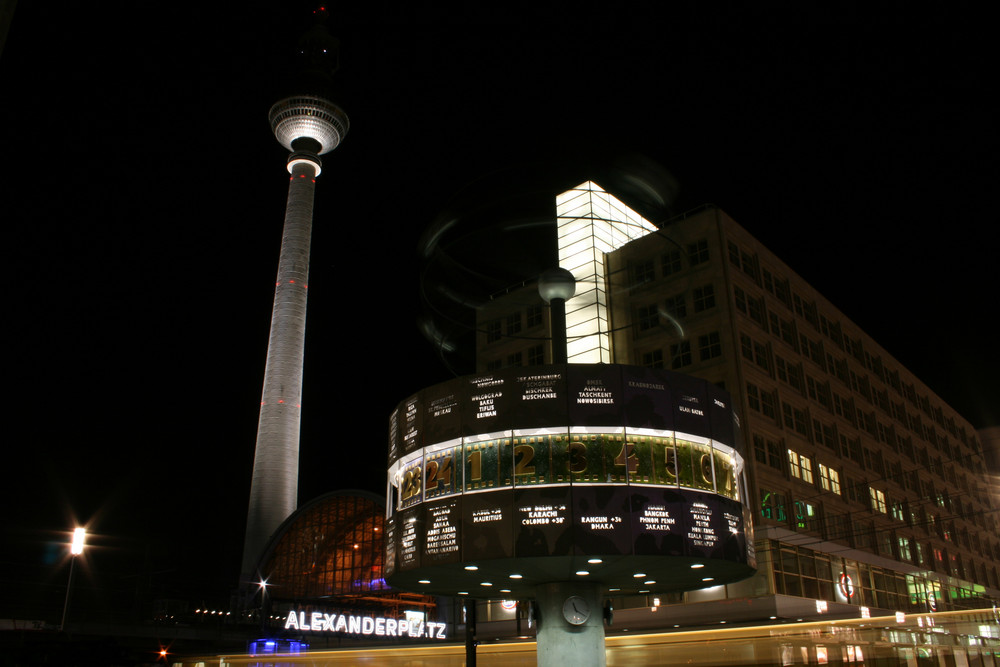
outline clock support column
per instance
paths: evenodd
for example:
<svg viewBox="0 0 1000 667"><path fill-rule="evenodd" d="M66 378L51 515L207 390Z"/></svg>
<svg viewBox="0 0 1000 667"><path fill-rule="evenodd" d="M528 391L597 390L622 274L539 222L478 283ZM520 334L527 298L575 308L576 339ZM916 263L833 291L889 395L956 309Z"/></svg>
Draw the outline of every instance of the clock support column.
<svg viewBox="0 0 1000 667"><path fill-rule="evenodd" d="M538 606L537 663L539 667L606 667L604 620L600 585L580 582L559 582L539 585L536 589L536 602ZM570 621L578 621L586 615L586 619L579 626ZM574 601L566 603L572 597Z"/></svg>

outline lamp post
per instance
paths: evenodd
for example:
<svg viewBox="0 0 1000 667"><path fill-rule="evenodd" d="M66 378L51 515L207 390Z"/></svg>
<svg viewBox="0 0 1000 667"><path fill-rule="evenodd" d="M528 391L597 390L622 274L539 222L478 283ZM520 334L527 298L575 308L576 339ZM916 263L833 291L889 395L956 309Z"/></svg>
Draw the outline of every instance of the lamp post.
<svg viewBox="0 0 1000 667"><path fill-rule="evenodd" d="M74 531L72 541L70 547L70 552L72 556L69 575L64 603L64 607L59 628L60 632L64 630L66 618L70 601L76 560L78 555L82 554L85 543L86 529L78 526Z"/></svg>
<svg viewBox="0 0 1000 667"><path fill-rule="evenodd" d="M541 296L550 306L550 322L552 341L552 363L566 363L568 356L568 339L566 325L566 302L575 295L576 279L569 270L562 268L553 268L545 271L538 278L538 289Z"/></svg>
<svg viewBox="0 0 1000 667"><path fill-rule="evenodd" d="M262 577L257 583L261 596L260 609L259 616L260 614L261 631L262 637L267 637L268 632L269 618L267 617L269 614L267 607L266 593L268 584L267 580Z"/></svg>

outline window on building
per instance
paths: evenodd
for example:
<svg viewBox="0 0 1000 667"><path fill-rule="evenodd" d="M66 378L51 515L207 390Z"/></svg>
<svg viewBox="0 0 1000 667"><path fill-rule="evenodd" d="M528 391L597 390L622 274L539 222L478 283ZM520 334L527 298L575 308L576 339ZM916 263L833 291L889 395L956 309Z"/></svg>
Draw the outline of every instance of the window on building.
<svg viewBox="0 0 1000 667"><path fill-rule="evenodd" d="M801 392L803 391L804 380L803 382L804 373L802 364L788 363L788 377L787 381L790 386Z"/></svg>
<svg viewBox="0 0 1000 667"><path fill-rule="evenodd" d="M776 337L780 337L780 319L776 313L769 311L767 312L770 329L770 333Z"/></svg>
<svg viewBox="0 0 1000 667"><path fill-rule="evenodd" d="M678 295L676 296L666 298L665 303L666 312L677 318L686 317L686 303L683 295Z"/></svg>
<svg viewBox="0 0 1000 667"><path fill-rule="evenodd" d="M788 379L787 362L776 354L775 359L775 366L777 378L782 381L787 383Z"/></svg>
<svg viewBox="0 0 1000 667"><path fill-rule="evenodd" d="M777 470L784 470L784 466L782 454L782 449L780 443L774 440L767 439L768 463L769 466Z"/></svg>
<svg viewBox="0 0 1000 667"><path fill-rule="evenodd" d="M729 260L731 264L732 264L738 268L740 267L740 251L738 246L734 242L730 241L727 244Z"/></svg>
<svg viewBox="0 0 1000 667"><path fill-rule="evenodd" d="M765 519L776 521L782 523L787 523L786 504L785 495L765 489L761 489L760 493L761 497L761 516Z"/></svg>
<svg viewBox="0 0 1000 667"><path fill-rule="evenodd" d="M747 393L748 405L753 409L772 419L776 419L776 409L775 404L776 400L773 393L761 389L752 383L747 383Z"/></svg>
<svg viewBox="0 0 1000 667"><path fill-rule="evenodd" d="M766 269L762 269L763 279L763 285L766 290L770 293L774 294L774 279L773 275L770 271Z"/></svg>
<svg viewBox="0 0 1000 667"><path fill-rule="evenodd" d="M788 448L787 452L791 477L796 478L808 483L813 483L813 478L812 463L811 459Z"/></svg>
<svg viewBox="0 0 1000 667"><path fill-rule="evenodd" d="M796 347L796 329L792 320L781 320L780 326L781 328L781 337L783 341L794 348Z"/></svg>
<svg viewBox="0 0 1000 667"><path fill-rule="evenodd" d="M777 400L774 393L766 391L761 391L761 411L764 415L769 417L775 421L777 418L777 408L776 406Z"/></svg>
<svg viewBox="0 0 1000 667"><path fill-rule="evenodd" d="M835 393L833 394L834 410L837 415L847 419L853 423L855 414L853 403L850 399Z"/></svg>
<svg viewBox="0 0 1000 667"><path fill-rule="evenodd" d="M693 289L693 302L694 312L701 312L715 306L714 288L712 284Z"/></svg>
<svg viewBox="0 0 1000 667"><path fill-rule="evenodd" d="M493 372L502 369L502 360L497 359L487 361L486 368L487 372Z"/></svg>
<svg viewBox="0 0 1000 667"><path fill-rule="evenodd" d="M665 277L681 271L682 267L681 256L680 250L676 249L666 252L662 257L662 272Z"/></svg>
<svg viewBox="0 0 1000 667"><path fill-rule="evenodd" d="M765 329L767 328L765 318L765 310L763 298L754 298L752 297L748 299L748 313L751 319Z"/></svg>
<svg viewBox="0 0 1000 667"><path fill-rule="evenodd" d="M750 383L747 383L747 399L749 407L754 410L760 412L761 410L759 391L758 387Z"/></svg>
<svg viewBox="0 0 1000 667"><path fill-rule="evenodd" d="M753 434L753 439L755 459L757 462L767 465L767 460L766 445L763 437L757 434Z"/></svg>
<svg viewBox="0 0 1000 667"><path fill-rule="evenodd" d="M854 536L855 546L860 549L871 550L874 548L873 537L874 528L872 522L868 521L858 521L854 528Z"/></svg>
<svg viewBox="0 0 1000 667"><path fill-rule="evenodd" d="M809 436L809 428L805 411L798 408L794 407L787 403L782 403L783 419L784 425L788 428L793 429L808 438Z"/></svg>
<svg viewBox="0 0 1000 667"><path fill-rule="evenodd" d="M887 507L886 498L884 492L869 486L870 499L871 501L871 509L880 513L885 514L887 513Z"/></svg>
<svg viewBox="0 0 1000 667"><path fill-rule="evenodd" d="M747 305L746 294L743 289L737 286L734 286L734 299L736 308L741 312L745 314L747 313Z"/></svg>
<svg viewBox="0 0 1000 667"><path fill-rule="evenodd" d="M785 279L780 279L776 277L774 285L775 296L788 308L792 308L791 290L789 281Z"/></svg>
<svg viewBox="0 0 1000 667"><path fill-rule="evenodd" d="M692 364L692 355L690 341L685 341L675 344L671 344L670 348L671 362L671 368L675 370L688 366Z"/></svg>
<svg viewBox="0 0 1000 667"><path fill-rule="evenodd" d="M824 424L818 419L813 418L813 432L814 440L817 444L821 444L836 452L838 451L837 446L836 430L834 426Z"/></svg>
<svg viewBox="0 0 1000 667"><path fill-rule="evenodd" d="M821 531L821 525L819 511L818 507L810 503L802 501L795 501L796 527L801 530L806 530Z"/></svg>
<svg viewBox="0 0 1000 667"><path fill-rule="evenodd" d="M741 250L741 256L742 270L759 284L759 275L756 257L750 253Z"/></svg>
<svg viewBox="0 0 1000 667"><path fill-rule="evenodd" d="M841 496L841 490L839 472L823 464L818 464L821 487L825 490Z"/></svg>
<svg viewBox="0 0 1000 667"><path fill-rule="evenodd" d="M663 353L660 349L642 353L642 365L651 368L663 368Z"/></svg>
<svg viewBox="0 0 1000 667"><path fill-rule="evenodd" d="M543 307L539 304L534 306L528 306L526 313L526 327L530 329L534 327L539 326L543 323Z"/></svg>
<svg viewBox="0 0 1000 667"><path fill-rule="evenodd" d="M528 362L528 366L542 365L544 362L544 344L539 344L529 348L527 352Z"/></svg>
<svg viewBox="0 0 1000 667"><path fill-rule="evenodd" d="M699 357L701 361L706 361L713 358L720 357L722 353L720 336L718 332L712 332L706 335L702 335L698 337Z"/></svg>
<svg viewBox="0 0 1000 667"><path fill-rule="evenodd" d="M637 307L636 316L637 325L640 332L652 329L658 326L659 320L658 308L656 303Z"/></svg>
<svg viewBox="0 0 1000 667"><path fill-rule="evenodd" d="M633 264L631 268L632 280L632 285L636 286L651 282L655 279L655 272L653 260L649 260L644 262Z"/></svg>
<svg viewBox="0 0 1000 667"><path fill-rule="evenodd" d="M841 454L843 458L852 460L860 466L864 466L864 459L860 439L854 438L850 438L846 435L840 434Z"/></svg>
<svg viewBox="0 0 1000 667"><path fill-rule="evenodd" d="M753 342L749 335L740 333L741 350L742 356L752 362L754 358L753 351Z"/></svg>
<svg viewBox="0 0 1000 667"><path fill-rule="evenodd" d="M507 315L506 326L507 335L511 335L519 333L521 331L522 321L522 315L520 311Z"/></svg>
<svg viewBox="0 0 1000 667"><path fill-rule="evenodd" d="M827 537L831 540L841 540L848 541L852 531L852 527L849 519L849 515L826 512Z"/></svg>
<svg viewBox="0 0 1000 667"><path fill-rule="evenodd" d="M881 529L877 531L878 546L879 554L891 558L895 556L893 548L894 544L893 531Z"/></svg>
<svg viewBox="0 0 1000 667"><path fill-rule="evenodd" d="M506 365L508 367L518 367L522 366L522 353L519 351L508 355Z"/></svg>
<svg viewBox="0 0 1000 667"><path fill-rule="evenodd" d="M500 339L502 335L502 326L500 320L492 320L486 323L486 339L487 343L494 342Z"/></svg>
<svg viewBox="0 0 1000 667"><path fill-rule="evenodd" d="M833 411L832 394L829 383L824 381L816 381L815 383L816 401L828 410Z"/></svg>
<svg viewBox="0 0 1000 667"><path fill-rule="evenodd" d="M763 344L758 342L754 342L754 359L758 366L759 366L766 371L770 371L770 366L767 347Z"/></svg>
<svg viewBox="0 0 1000 667"><path fill-rule="evenodd" d="M694 243L688 244L687 249L688 258L690 265L694 266L709 261L709 250L707 240L701 240Z"/></svg>

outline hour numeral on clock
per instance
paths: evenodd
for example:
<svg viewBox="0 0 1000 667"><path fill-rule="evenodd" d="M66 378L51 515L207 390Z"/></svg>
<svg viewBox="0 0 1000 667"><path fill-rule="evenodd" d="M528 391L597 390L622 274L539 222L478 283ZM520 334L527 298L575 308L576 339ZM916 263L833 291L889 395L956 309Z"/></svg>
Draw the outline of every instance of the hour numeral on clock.
<svg viewBox="0 0 1000 667"><path fill-rule="evenodd" d="M514 475L531 475L535 473L535 466L530 465L534 457L535 451L532 445L523 444L523 445L514 445L513 452L515 464Z"/></svg>
<svg viewBox="0 0 1000 667"><path fill-rule="evenodd" d="M570 442L567 449L568 455L568 459L567 464L569 473L574 474L584 474L587 470L586 447L584 443L580 442Z"/></svg>
<svg viewBox="0 0 1000 667"><path fill-rule="evenodd" d="M403 480L400 498L404 501L417 495L421 492L421 485L422 471L420 467L413 467L406 471Z"/></svg>
<svg viewBox="0 0 1000 667"><path fill-rule="evenodd" d="M672 445L667 445L664 450L664 467L665 481L672 482L676 480L677 476L677 460L676 451Z"/></svg>
<svg viewBox="0 0 1000 667"><path fill-rule="evenodd" d="M712 472L712 463L710 454L702 454L700 457L700 473L704 482L708 485L713 485Z"/></svg>
<svg viewBox="0 0 1000 667"><path fill-rule="evenodd" d="M638 468L638 459L634 451L634 444L627 442L623 442L621 450L614 460L615 466L627 466L627 473L634 473Z"/></svg>
<svg viewBox="0 0 1000 667"><path fill-rule="evenodd" d="M452 465L453 457L449 455L438 460L427 461L427 478L425 487L427 491L437 490L439 482L446 486L450 484L453 470Z"/></svg>
<svg viewBox="0 0 1000 667"><path fill-rule="evenodd" d="M467 462L469 466L469 481L480 481L482 478L482 451L475 451L467 454Z"/></svg>

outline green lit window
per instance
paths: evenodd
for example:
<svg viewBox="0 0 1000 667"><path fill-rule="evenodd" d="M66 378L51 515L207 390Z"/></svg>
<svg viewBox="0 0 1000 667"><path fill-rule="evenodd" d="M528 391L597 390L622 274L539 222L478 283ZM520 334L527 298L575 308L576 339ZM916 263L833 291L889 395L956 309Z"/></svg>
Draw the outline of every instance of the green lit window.
<svg viewBox="0 0 1000 667"><path fill-rule="evenodd" d="M785 506L785 499L783 495L762 488L761 493L761 516L765 519L773 520L782 523L787 523L787 518Z"/></svg>
<svg viewBox="0 0 1000 667"><path fill-rule="evenodd" d="M801 501L795 501L796 527L800 529L813 530L819 530L819 516L817 507L815 505Z"/></svg>

